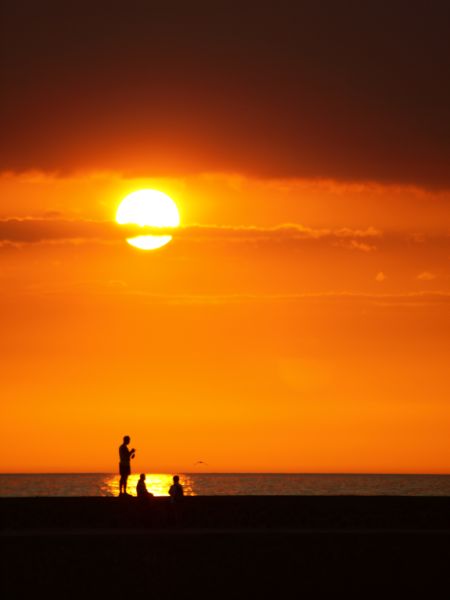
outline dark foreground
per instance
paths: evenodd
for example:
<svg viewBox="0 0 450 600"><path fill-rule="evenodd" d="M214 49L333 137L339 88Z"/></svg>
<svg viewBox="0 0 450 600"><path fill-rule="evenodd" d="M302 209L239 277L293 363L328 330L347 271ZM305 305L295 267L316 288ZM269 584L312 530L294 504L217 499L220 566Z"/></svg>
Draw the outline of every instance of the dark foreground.
<svg viewBox="0 0 450 600"><path fill-rule="evenodd" d="M434 595L439 585L447 587L450 559L450 498L384 497L187 497L179 514L174 514L166 498L156 498L148 505L141 505L136 499L98 498L46 498L0 499L2 519L2 590L5 598L21 598L44 594L48 597L71 598L145 597L152 598L202 598L317 597L323 593L365 597L374 592L385 595L418 592Z"/></svg>

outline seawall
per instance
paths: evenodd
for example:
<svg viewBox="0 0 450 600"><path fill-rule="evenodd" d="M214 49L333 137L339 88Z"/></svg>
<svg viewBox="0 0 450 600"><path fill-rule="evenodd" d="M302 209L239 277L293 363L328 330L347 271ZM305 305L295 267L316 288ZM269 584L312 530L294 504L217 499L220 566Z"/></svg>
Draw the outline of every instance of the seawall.
<svg viewBox="0 0 450 600"><path fill-rule="evenodd" d="M444 497L332 496L228 496L202 497L184 497L176 523L185 528L209 529L213 528L228 529L344 529L441 530L450 529L450 498ZM173 526L173 512L168 498L158 497L144 503L133 497L118 498L96 497L73 498L38 497L34 498L0 498L0 510L2 517L2 528L8 530L104 529L143 528L164 528Z"/></svg>
<svg viewBox="0 0 450 600"><path fill-rule="evenodd" d="M48 598L133 597L145 595L156 599L189 598L295 598L342 594L362 598L375 594L385 597L395 592L400 597L419 592L426 597L435 597L440 586L447 586L450 560L450 499L441 497L200 497L186 498L179 514L174 514L167 498L155 498L146 506L135 499L101 498L1 498L3 559L1 584L7 598L23 598L42 593Z"/></svg>

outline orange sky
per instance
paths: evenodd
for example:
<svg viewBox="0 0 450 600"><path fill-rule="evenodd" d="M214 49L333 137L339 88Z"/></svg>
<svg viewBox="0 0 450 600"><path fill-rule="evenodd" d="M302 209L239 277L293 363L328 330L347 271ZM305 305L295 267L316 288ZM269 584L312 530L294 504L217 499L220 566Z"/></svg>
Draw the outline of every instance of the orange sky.
<svg viewBox="0 0 450 600"><path fill-rule="evenodd" d="M450 312L449 236L444 220L449 194L409 187L299 180L260 180L236 175L212 174L162 179L126 179L115 173L89 173L60 177L36 173L4 175L0 180L1 206L2 397L2 471L110 471L116 468L118 442L128 432L139 450L135 469L145 471L190 471L198 459L217 471L251 471L450 472L448 366ZM168 247L145 253L127 246L113 216L119 202L129 191L152 186L170 193L180 208L183 226Z"/></svg>
<svg viewBox="0 0 450 600"><path fill-rule="evenodd" d="M203 0L61 2L56 0L5 0L2 5L0 139L1 472L115 471L121 436L128 434L138 450L135 471L193 471L195 461L204 460L211 471L385 472L450 473L450 379L448 375L450 328L450 179L448 3L394 2L279 2ZM180 208L181 226L168 246L153 252L141 252L124 242L130 231L113 220L119 203L129 192L153 187L170 195Z"/></svg>

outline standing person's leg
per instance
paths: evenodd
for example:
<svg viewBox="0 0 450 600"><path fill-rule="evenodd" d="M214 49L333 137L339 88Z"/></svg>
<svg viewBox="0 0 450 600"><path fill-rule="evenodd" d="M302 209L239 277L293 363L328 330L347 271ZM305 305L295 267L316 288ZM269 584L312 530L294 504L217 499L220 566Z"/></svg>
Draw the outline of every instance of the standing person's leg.
<svg viewBox="0 0 450 600"><path fill-rule="evenodd" d="M126 466L124 466L122 474L123 480L123 491L126 496L127 493L127 486L128 478L131 472L130 466L128 465Z"/></svg>
<svg viewBox="0 0 450 600"><path fill-rule="evenodd" d="M127 483L128 472L125 465L121 464L119 466L120 477L119 488L119 494L122 495L122 493L126 493L126 489Z"/></svg>

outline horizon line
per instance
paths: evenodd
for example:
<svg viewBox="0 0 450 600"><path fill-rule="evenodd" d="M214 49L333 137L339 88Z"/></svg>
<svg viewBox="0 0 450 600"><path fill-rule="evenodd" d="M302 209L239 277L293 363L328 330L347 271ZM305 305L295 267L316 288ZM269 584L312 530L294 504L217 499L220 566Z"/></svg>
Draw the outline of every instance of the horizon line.
<svg viewBox="0 0 450 600"><path fill-rule="evenodd" d="M335 476L344 475L349 476L353 475L358 476L366 476L370 475L379 476L450 476L450 472L365 472L325 472L313 471L307 472L285 471L191 471L173 471L173 473L178 472L179 474L192 475L331 475ZM42 472L1 472L0 476L29 475L120 475L114 471L78 471L66 472L62 471ZM151 475L172 474L172 471L151 471L147 472L143 471L147 475ZM139 475L140 472L135 471L134 475Z"/></svg>

